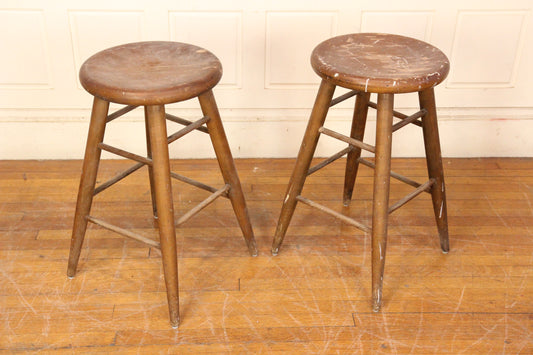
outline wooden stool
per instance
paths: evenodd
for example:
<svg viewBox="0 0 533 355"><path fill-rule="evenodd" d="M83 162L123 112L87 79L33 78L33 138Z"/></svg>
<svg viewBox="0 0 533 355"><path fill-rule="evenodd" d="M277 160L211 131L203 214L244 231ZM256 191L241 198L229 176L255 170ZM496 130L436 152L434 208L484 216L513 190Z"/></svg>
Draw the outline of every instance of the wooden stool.
<svg viewBox="0 0 533 355"><path fill-rule="evenodd" d="M373 309L379 311L382 301L382 289L387 236L387 220L389 214L422 192L431 193L442 251L446 254L449 250L445 189L433 87L444 80L449 70L449 60L440 50L422 41L397 35L362 33L339 36L324 41L315 48L311 57L312 67L322 80L287 191L272 245L272 254L277 255L298 201L326 212L366 232L372 232L372 275ZM373 213L370 227L301 196L301 192L307 176L347 154L343 199L345 206L349 206L359 163L374 168ZM421 126L423 131L429 180L421 184L390 171L392 132L410 123ZM329 107L341 102L357 94L350 137L338 133L323 127ZM348 143L348 147L310 169L310 164L321 133ZM409 116L393 110L394 94L418 92L421 111ZM413 192L389 207L389 189L390 175L416 188ZM372 146L363 142L368 107L377 108L376 144ZM362 148L375 154L375 164L360 158ZM332 100L336 85L353 90ZM378 93L377 105L369 101L371 93ZM393 126L393 116L401 120Z"/></svg>
<svg viewBox="0 0 533 355"><path fill-rule="evenodd" d="M171 326L177 327L179 323L179 306L176 239L171 184L171 177L211 192L211 196L176 221L178 226L220 196L229 197L251 255L257 255L256 245L243 193L212 91L222 76L221 63L213 54L202 48L187 44L172 42L142 42L117 46L95 54L84 63L80 71L80 79L84 88L94 96L94 100L74 220L67 275L72 278L75 274L88 221L161 249ZM153 211L158 222L160 243L111 224L90 215L93 196L145 165L148 165L152 196ZM180 175L170 172L168 144L194 130L209 133L225 183L221 189L214 188ZM138 106L144 106L147 143L147 157L140 156L103 143L105 125ZM139 162L129 169L95 188L98 166L102 149ZM193 122L165 113L165 104L186 100L198 97L204 117ZM166 119L182 124L185 128L167 137ZM128 105L112 114L108 115L109 102Z"/></svg>

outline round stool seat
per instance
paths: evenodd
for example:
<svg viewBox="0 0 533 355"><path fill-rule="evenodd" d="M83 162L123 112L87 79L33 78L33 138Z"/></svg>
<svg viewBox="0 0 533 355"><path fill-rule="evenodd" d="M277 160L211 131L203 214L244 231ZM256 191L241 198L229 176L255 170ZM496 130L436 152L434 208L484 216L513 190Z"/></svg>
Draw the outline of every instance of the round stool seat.
<svg viewBox="0 0 533 355"><path fill-rule="evenodd" d="M323 78L339 86L363 92L382 93L403 93L419 91L433 87L445 79L449 70L449 62L446 56L437 48L425 42L402 36L388 34L366 33L359 33L339 36L329 39L319 44L314 50L311 57L311 64L316 73Z"/></svg>
<svg viewBox="0 0 533 355"><path fill-rule="evenodd" d="M93 95L108 101L130 105L158 105L181 101L195 97L215 86L219 81L222 75L222 66L217 57L205 49L189 44L174 42L154 41L156 42L141 42L122 45L110 48L97 53L85 61L80 70L80 81L84 88Z"/></svg>

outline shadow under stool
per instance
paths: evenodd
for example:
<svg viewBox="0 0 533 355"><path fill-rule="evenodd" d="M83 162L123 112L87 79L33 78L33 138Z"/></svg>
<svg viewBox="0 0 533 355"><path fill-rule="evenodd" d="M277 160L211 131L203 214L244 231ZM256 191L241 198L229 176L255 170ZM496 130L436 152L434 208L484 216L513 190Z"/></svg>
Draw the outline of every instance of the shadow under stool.
<svg viewBox="0 0 533 355"><path fill-rule="evenodd" d="M277 256L298 201L314 207L364 231L372 234L372 294L374 311L379 311L382 303L382 291L387 237L388 215L421 193L426 192L431 194L434 213L439 234L441 250L445 253L449 252L448 230L445 188L433 87L445 80L449 70L449 61L441 51L433 46L419 40L390 34L360 33L334 37L319 44L311 54L311 64L314 70L322 79L284 200L272 245L272 254ZM306 198L301 193L307 176L326 166L347 154L343 199L345 207L350 205L359 163L374 168L372 225L369 226ZM392 133L410 123L422 127L429 180L422 184L391 171L391 153ZM324 127L328 108L353 96L356 97L350 137ZM313 167L309 167L321 133L348 143L347 147ZM420 110L411 116L393 110L394 94L415 93L419 96ZM414 187L413 191L389 207L390 176ZM363 139L369 106L377 110L375 145L364 143ZM361 158L361 149L375 153L375 163ZM350 92L333 99L336 86L347 88ZM377 104L370 101L371 93L377 93ZM398 123L393 123L393 116L400 119Z"/></svg>
<svg viewBox="0 0 533 355"><path fill-rule="evenodd" d="M75 274L88 222L92 222L102 227L161 249L169 312L170 322L174 328L179 325L179 299L176 241L176 228L220 196L229 198L251 255L257 255L257 249L243 193L212 90L222 77L222 65L211 52L197 46L174 42L140 42L127 44L107 49L92 56L80 68L80 80L82 85L94 98L73 227L67 275L72 278ZM154 216L157 221L160 238L159 242L107 222L90 214L93 196L97 194L145 165L148 166ZM195 130L207 133L211 140L225 184L222 188L215 188L170 171L168 144ZM106 124L137 107L144 107L147 148L147 157L141 156L103 143ZM211 192L209 197L175 221L172 196L171 177ZM138 162L130 168L95 188L101 150L104 150ZM197 97L204 117L194 122L165 113L165 105L190 99ZM184 128L167 137L166 119L182 124ZM128 105L114 113L108 114L110 102Z"/></svg>

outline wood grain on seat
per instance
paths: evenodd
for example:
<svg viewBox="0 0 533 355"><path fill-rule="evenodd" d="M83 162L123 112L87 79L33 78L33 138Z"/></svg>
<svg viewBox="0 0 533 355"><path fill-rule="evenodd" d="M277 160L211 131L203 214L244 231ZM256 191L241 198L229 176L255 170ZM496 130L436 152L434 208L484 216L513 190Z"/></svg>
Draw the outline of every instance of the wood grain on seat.
<svg viewBox="0 0 533 355"><path fill-rule="evenodd" d="M131 43L110 48L97 53L88 59L82 66L80 70L80 80L84 88L90 93L107 101L131 105L147 105L166 104L193 98L215 86L219 81L222 75L222 67L220 61L210 52L205 49L189 44L174 42L155 41Z"/></svg>
<svg viewBox="0 0 533 355"><path fill-rule="evenodd" d="M397 35L370 33L359 33L335 37L320 43L314 50L311 56L311 63L313 68L318 75L336 85L364 92L383 93L401 93L421 91L439 84L445 79L449 71L449 62L446 56L437 48L425 42L410 38Z"/></svg>

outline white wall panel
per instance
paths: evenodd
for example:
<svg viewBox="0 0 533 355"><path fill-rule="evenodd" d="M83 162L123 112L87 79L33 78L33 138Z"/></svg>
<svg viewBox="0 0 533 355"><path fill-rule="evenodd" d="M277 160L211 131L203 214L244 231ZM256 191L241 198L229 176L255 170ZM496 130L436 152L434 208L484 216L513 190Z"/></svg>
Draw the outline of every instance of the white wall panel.
<svg viewBox="0 0 533 355"><path fill-rule="evenodd" d="M0 77L0 87L7 88L13 88L20 87L21 89L40 88L48 89L51 86L49 68L49 55L47 47L43 12L39 10L0 10L0 67L2 70Z"/></svg>
<svg viewBox="0 0 533 355"><path fill-rule="evenodd" d="M416 38L425 41L430 41L432 28L433 12L419 11L364 11L362 15L361 28L361 32L372 32L391 33Z"/></svg>
<svg viewBox="0 0 533 355"><path fill-rule="evenodd" d="M524 47L526 11L461 11L458 18L451 58L453 64L448 83L448 87L466 87L481 88L498 87L502 88L513 87Z"/></svg>
<svg viewBox="0 0 533 355"><path fill-rule="evenodd" d="M337 18L336 13L320 12L307 13L301 12L268 12L266 23L266 54L265 77L265 88L269 89L284 88L282 89L295 88L312 84L316 86L317 78L310 66L310 55L313 49L318 43L335 35L336 31Z"/></svg>
<svg viewBox="0 0 533 355"><path fill-rule="evenodd" d="M0 159L43 158L82 158L92 97L80 88L77 78L79 67L86 58L104 48L127 42L146 40L172 40L188 42L207 48L220 58L224 68L223 80L214 90L234 153L236 157L295 156L321 79L311 69L309 60L312 49L320 42L334 35L363 31L396 33L422 39L440 48L451 60L450 78L436 88L443 152L445 156L533 156L533 141L529 137L533 127L533 2L529 0L484 1L480 0L454 0L435 2L420 0L393 0L371 1L336 0L324 1L293 0L251 1L247 0L159 1L137 0L0 0ZM138 152L145 150L142 115L140 110L112 123L119 128L109 128L109 137ZM394 156L421 156L423 151L418 130L407 129L394 137ZM173 157L213 157L209 143L188 139L171 150ZM331 128L348 127L354 101L348 101L331 110L326 123ZM191 119L201 116L197 101L191 100L167 108L171 112ZM394 108L410 113L416 110L417 95L397 95ZM321 139L318 149L322 156L335 149L335 140ZM372 143L375 115L371 110L367 136ZM124 132L138 138L121 137Z"/></svg>
<svg viewBox="0 0 533 355"><path fill-rule="evenodd" d="M240 88L242 75L242 16L241 12L175 12L169 12L170 36L171 40L182 42L191 43L207 49L214 53L220 60L223 66L224 75L221 80L220 85L227 88Z"/></svg>

